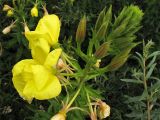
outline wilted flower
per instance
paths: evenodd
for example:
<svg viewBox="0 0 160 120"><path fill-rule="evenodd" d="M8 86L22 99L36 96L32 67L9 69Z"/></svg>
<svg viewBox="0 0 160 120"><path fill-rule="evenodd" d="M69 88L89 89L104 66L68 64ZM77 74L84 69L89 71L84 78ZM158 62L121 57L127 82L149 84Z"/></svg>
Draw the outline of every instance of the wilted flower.
<svg viewBox="0 0 160 120"><path fill-rule="evenodd" d="M14 14L13 10L11 9L7 11L7 16L10 17Z"/></svg>
<svg viewBox="0 0 160 120"><path fill-rule="evenodd" d="M100 100L97 102L99 106L99 115L100 119L106 118L106 117L110 116L110 106L106 104L106 103Z"/></svg>
<svg viewBox="0 0 160 120"><path fill-rule="evenodd" d="M4 28L2 32L4 34L6 34L10 32L12 27L10 26L8 26Z"/></svg>
<svg viewBox="0 0 160 120"><path fill-rule="evenodd" d="M58 60L61 54L62 50L59 48L60 49L56 49L49 53L45 60L43 64L40 64L40 62L35 60L36 59L26 59L19 62L14 66L12 71L13 75L13 78L12 78L14 86L22 98L23 98L29 102L31 102L33 98L35 98L39 100L43 100L48 99L55 97L59 95L61 91L61 85L58 79L54 74L56 71L53 66L56 66Z"/></svg>
<svg viewBox="0 0 160 120"><path fill-rule="evenodd" d="M9 33L11 30L15 25L14 25L16 21L12 22L14 23L10 23L12 24L6 27L2 30L2 33L5 34Z"/></svg>
<svg viewBox="0 0 160 120"><path fill-rule="evenodd" d="M31 16L34 17L38 17L38 12L37 5L35 5L31 10Z"/></svg>
<svg viewBox="0 0 160 120"><path fill-rule="evenodd" d="M8 5L6 3L3 8L3 11L7 11L12 9L13 8Z"/></svg>

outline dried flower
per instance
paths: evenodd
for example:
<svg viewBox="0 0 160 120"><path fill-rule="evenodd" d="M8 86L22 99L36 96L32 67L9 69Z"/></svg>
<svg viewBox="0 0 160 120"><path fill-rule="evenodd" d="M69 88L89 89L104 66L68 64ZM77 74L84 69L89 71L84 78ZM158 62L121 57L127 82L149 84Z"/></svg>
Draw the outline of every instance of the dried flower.
<svg viewBox="0 0 160 120"><path fill-rule="evenodd" d="M106 118L106 117L110 116L110 106L108 105L104 102L100 100L97 102L99 105L99 115L100 119Z"/></svg>
<svg viewBox="0 0 160 120"><path fill-rule="evenodd" d="M6 3L3 8L3 11L7 11L12 9L13 8L8 5Z"/></svg>
<svg viewBox="0 0 160 120"><path fill-rule="evenodd" d="M4 34L8 34L15 25L14 25L16 21L12 22L14 23L10 23L12 24L8 26L3 29L2 32Z"/></svg>

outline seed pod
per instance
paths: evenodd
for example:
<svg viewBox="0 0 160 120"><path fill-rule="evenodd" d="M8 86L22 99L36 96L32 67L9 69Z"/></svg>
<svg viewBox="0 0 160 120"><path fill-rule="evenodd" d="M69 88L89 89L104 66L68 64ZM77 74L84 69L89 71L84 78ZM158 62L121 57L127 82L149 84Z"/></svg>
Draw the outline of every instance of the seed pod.
<svg viewBox="0 0 160 120"><path fill-rule="evenodd" d="M78 43L82 43L84 41L86 34L86 16L84 16L80 21L77 29L76 36L76 40Z"/></svg>

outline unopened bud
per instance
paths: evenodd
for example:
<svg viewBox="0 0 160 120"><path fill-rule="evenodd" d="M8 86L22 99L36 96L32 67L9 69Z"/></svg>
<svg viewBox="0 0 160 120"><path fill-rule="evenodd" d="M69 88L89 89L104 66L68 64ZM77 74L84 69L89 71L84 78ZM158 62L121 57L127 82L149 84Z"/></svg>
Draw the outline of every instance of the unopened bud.
<svg viewBox="0 0 160 120"><path fill-rule="evenodd" d="M98 100L99 106L99 115L100 119L103 119L109 116L110 116L110 106L108 105L104 102L100 100L99 102Z"/></svg>
<svg viewBox="0 0 160 120"><path fill-rule="evenodd" d="M84 41L86 34L86 16L84 16L80 21L77 29L76 36L76 40L78 43L82 43Z"/></svg>
<svg viewBox="0 0 160 120"><path fill-rule="evenodd" d="M66 116L60 113L59 113L55 115L49 120L66 120Z"/></svg>
<svg viewBox="0 0 160 120"><path fill-rule="evenodd" d="M3 8L3 11L7 11L12 9L12 7L10 7L10 6L5 4Z"/></svg>
<svg viewBox="0 0 160 120"><path fill-rule="evenodd" d="M106 9L105 7L100 13L96 22L95 29L96 33L97 32L103 23L104 18Z"/></svg>
<svg viewBox="0 0 160 120"><path fill-rule="evenodd" d="M31 16L34 17L38 17L38 12L37 5L35 5L31 10Z"/></svg>
<svg viewBox="0 0 160 120"><path fill-rule="evenodd" d="M104 39L105 38L108 26L108 24L110 23L107 22L103 23L103 24L98 31L96 35L96 39L99 40Z"/></svg>
<svg viewBox="0 0 160 120"><path fill-rule="evenodd" d="M8 9L7 16L10 17L11 17L14 13L12 9L10 9L9 11Z"/></svg>
<svg viewBox="0 0 160 120"><path fill-rule="evenodd" d="M121 53L117 55L112 59L110 64L107 66L107 70L109 71L113 71L118 69L119 68L125 63L129 56L129 52L127 49L126 51Z"/></svg>
<svg viewBox="0 0 160 120"><path fill-rule="evenodd" d="M108 42L106 42L102 44L96 51L94 55L97 59L100 59L106 56L110 47L110 43Z"/></svg>

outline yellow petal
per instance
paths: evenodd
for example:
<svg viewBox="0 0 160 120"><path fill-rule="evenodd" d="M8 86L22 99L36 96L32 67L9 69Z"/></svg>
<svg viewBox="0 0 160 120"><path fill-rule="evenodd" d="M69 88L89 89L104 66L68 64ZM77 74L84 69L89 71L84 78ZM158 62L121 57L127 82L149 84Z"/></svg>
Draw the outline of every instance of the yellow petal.
<svg viewBox="0 0 160 120"><path fill-rule="evenodd" d="M33 59L37 61L41 64L44 64L44 62L50 50L50 47L46 40L42 38L41 38L33 44L32 47L31 51Z"/></svg>
<svg viewBox="0 0 160 120"><path fill-rule="evenodd" d="M59 95L61 91L61 85L57 77L52 75L51 73L50 75L49 79L50 78L47 82L47 83L43 89L39 91L36 91L35 96L36 99L41 100L49 99L55 97Z"/></svg>
<svg viewBox="0 0 160 120"><path fill-rule="evenodd" d="M26 66L28 66L32 65L37 64L34 60L30 59L25 59L27 60L23 60L19 62L13 67L12 71L13 77L12 78L13 84L16 89L22 98L24 95L23 94L23 90L25 86L27 81L26 78L27 77L28 79L32 77L33 76L26 76L26 77L22 75L24 75L24 70Z"/></svg>
<svg viewBox="0 0 160 120"><path fill-rule="evenodd" d="M29 43L29 48L32 49L34 45L37 41L39 41L40 38L44 38L46 41L46 42L50 41L48 40L51 39L48 33L44 31L45 32L35 31L28 31L26 32L25 33L25 37L28 39Z"/></svg>
<svg viewBox="0 0 160 120"><path fill-rule="evenodd" d="M33 78L32 78L34 81L35 86L38 91L42 90L44 86L45 86L49 79L50 75L50 73L44 66L40 65L36 65L32 66L32 68Z"/></svg>
<svg viewBox="0 0 160 120"><path fill-rule="evenodd" d="M23 99L29 101L27 102L31 102L34 97L34 96L36 89L34 85L34 81L32 80L31 80L27 82L23 90Z"/></svg>
<svg viewBox="0 0 160 120"><path fill-rule="evenodd" d="M45 61L44 66L51 70L52 71L57 68L56 67L56 66L59 58L61 54L62 50L63 49L59 48L57 49L56 49L50 52L47 57ZM54 68L54 69L53 70L53 68Z"/></svg>
<svg viewBox="0 0 160 120"><path fill-rule="evenodd" d="M35 31L40 31L49 33L49 34L51 38L51 39L48 40L49 39L47 39L49 43L51 45L56 45L58 43L58 39L60 31L60 21L58 17L59 16L57 16L53 14L51 15L46 15L42 18L40 20L37 26Z"/></svg>
<svg viewBox="0 0 160 120"><path fill-rule="evenodd" d="M43 66L39 65L37 65L32 67L33 73L34 74L32 80L27 82L23 90L23 95L24 99L28 100L26 101L30 101L34 98L39 99L37 100L42 100L49 99L55 97L59 95L61 91L61 85L57 77L52 75L52 74L43 68Z"/></svg>

